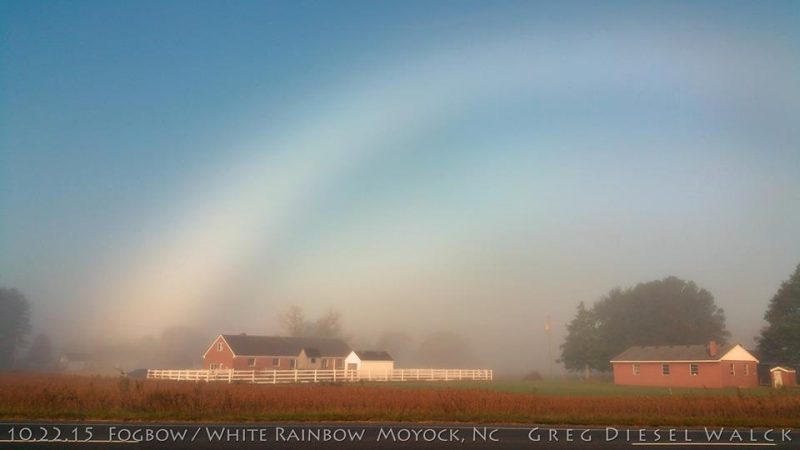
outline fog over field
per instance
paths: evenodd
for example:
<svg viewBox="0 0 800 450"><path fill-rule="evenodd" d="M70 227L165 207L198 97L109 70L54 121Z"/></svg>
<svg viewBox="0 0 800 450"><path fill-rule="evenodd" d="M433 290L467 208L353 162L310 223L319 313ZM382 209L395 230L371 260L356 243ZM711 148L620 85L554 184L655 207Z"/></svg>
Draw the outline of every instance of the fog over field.
<svg viewBox="0 0 800 450"><path fill-rule="evenodd" d="M414 349L434 333L454 333L469 342L460 363L511 372L548 369L547 317L551 318L554 359L579 302L593 303L613 288L676 276L708 290L725 313L732 341L752 347L770 298L800 261L800 5L796 2L710 4L699 2L568 4L462 2L199 4L179 2L162 5L6 2L0 10L0 286L19 288L31 302L34 333L47 332L60 348L91 350L100 343L130 343L174 327L189 327L198 338L197 355L217 333L283 334L281 317L292 304L301 307L311 321L333 308L341 314L343 334L356 347L375 347L383 333L407 333Z"/></svg>

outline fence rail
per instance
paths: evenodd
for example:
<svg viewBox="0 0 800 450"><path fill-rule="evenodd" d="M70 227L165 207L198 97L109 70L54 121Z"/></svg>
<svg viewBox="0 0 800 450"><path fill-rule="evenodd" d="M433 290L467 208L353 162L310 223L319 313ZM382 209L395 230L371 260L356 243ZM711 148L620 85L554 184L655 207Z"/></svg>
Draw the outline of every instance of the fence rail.
<svg viewBox="0 0 800 450"><path fill-rule="evenodd" d="M372 370L368 369L356 370L339 369L335 370L232 370L190 370L151 369L147 370L147 379L159 379L204 382L219 381L231 383L273 384L282 383L352 382L361 381L444 381L477 380L488 381L493 379L493 371L489 369L406 369Z"/></svg>

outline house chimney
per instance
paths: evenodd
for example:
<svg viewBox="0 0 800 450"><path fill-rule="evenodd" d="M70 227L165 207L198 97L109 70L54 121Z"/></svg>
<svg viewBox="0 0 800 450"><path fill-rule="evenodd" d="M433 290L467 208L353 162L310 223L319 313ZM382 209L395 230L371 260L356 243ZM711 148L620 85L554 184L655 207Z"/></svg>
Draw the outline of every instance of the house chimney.
<svg viewBox="0 0 800 450"><path fill-rule="evenodd" d="M717 344L715 340L711 340L708 344L708 352L710 357L716 357L717 355L718 349Z"/></svg>

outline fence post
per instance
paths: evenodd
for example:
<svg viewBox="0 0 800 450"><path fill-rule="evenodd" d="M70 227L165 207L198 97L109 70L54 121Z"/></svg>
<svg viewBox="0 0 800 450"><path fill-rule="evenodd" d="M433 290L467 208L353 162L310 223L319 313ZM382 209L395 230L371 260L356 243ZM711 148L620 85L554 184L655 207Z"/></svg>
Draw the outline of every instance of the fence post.
<svg viewBox="0 0 800 450"><path fill-rule="evenodd" d="M333 377L333 381L335 384L336 380L336 374L335 361L334 364Z"/></svg>
<svg viewBox="0 0 800 450"><path fill-rule="evenodd" d="M276 376L277 372L274 368L273 373L273 384L276 384Z"/></svg>
<svg viewBox="0 0 800 450"><path fill-rule="evenodd" d="M298 371L296 368L294 371L294 382L297 383L298 381Z"/></svg>
<svg viewBox="0 0 800 450"><path fill-rule="evenodd" d="M314 383L317 383L317 369L314 369Z"/></svg>
<svg viewBox="0 0 800 450"><path fill-rule="evenodd" d="M255 368L252 372L252 376L251 381L252 384L255 384L255 375L256 373Z"/></svg>
<svg viewBox="0 0 800 450"><path fill-rule="evenodd" d="M233 369L229 369L228 380L229 383L232 383L233 373Z"/></svg>
<svg viewBox="0 0 800 450"><path fill-rule="evenodd" d="M210 376L210 372L212 371L208 370L206 372L206 382L209 382Z"/></svg>

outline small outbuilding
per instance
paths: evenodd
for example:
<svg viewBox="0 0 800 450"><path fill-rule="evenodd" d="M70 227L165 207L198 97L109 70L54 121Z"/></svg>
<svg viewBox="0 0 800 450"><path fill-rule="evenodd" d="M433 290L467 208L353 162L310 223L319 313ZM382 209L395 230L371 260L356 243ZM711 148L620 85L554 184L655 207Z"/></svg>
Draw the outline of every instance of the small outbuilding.
<svg viewBox="0 0 800 450"><path fill-rule="evenodd" d="M352 351L345 359L345 363L347 370L369 370L375 373L381 373L386 371L390 371L394 369L394 359L385 351L373 351L364 350L360 351Z"/></svg>
<svg viewBox="0 0 800 450"><path fill-rule="evenodd" d="M796 371L793 369L781 366L777 366L770 369L771 386L775 388L788 387L793 387L797 385L796 380Z"/></svg>

